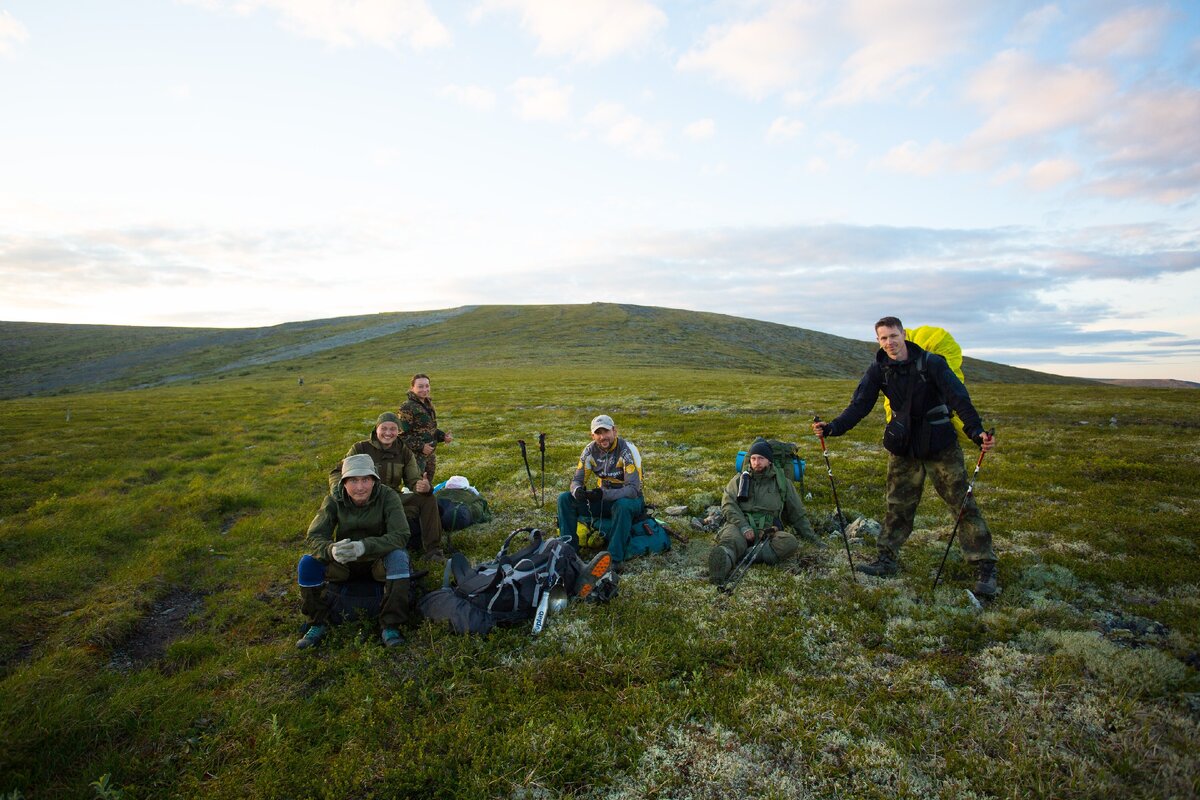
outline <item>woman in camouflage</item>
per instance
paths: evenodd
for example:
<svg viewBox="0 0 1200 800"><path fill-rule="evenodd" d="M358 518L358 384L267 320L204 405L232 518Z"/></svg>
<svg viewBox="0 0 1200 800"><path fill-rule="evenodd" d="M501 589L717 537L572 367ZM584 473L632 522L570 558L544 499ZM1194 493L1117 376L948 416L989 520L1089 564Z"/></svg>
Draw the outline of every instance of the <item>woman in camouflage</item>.
<svg viewBox="0 0 1200 800"><path fill-rule="evenodd" d="M435 411L429 398L430 392L430 378L421 372L412 377L406 401L399 407L397 414L400 421L400 436L402 441L416 456L423 473L432 481L436 467L435 447L440 443L449 443L453 439L449 432L438 429Z"/></svg>

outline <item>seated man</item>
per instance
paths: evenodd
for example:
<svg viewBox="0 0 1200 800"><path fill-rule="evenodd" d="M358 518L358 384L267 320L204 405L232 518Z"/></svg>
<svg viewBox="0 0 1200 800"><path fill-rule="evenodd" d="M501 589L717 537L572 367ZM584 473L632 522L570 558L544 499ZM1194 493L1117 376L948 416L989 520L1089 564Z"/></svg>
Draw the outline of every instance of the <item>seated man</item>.
<svg viewBox="0 0 1200 800"><path fill-rule="evenodd" d="M410 534L400 497L394 490L380 482L369 454L350 455L340 464L340 479L325 498L307 533L310 554L303 556L298 566L303 612L310 620L310 627L296 645L300 650L314 647L327 633L331 610L329 597L325 589L326 582L340 583L355 578L371 578L384 584L380 613L381 637L385 646L394 647L404 642L398 627L408 619L410 561L404 548Z"/></svg>
<svg viewBox="0 0 1200 800"><path fill-rule="evenodd" d="M607 415L599 415L591 421L592 442L584 448L568 491L559 495L557 507L559 534L568 538L576 551L581 546L576 531L579 517L611 520L606 546L614 562L624 561L631 534L632 520L644 511L640 454L634 445L618 437L614 421ZM589 474L594 477L596 485L591 491L586 488Z"/></svg>
<svg viewBox="0 0 1200 800"><path fill-rule="evenodd" d="M714 585L723 583L736 565L761 536L770 535L769 543L758 552L756 563L774 564L794 553L798 547L797 535L784 528L791 528L803 538L820 546L824 546L812 528L802 502L793 483L773 463L771 446L764 439L757 439L748 450L749 470L733 477L726 486L722 500L722 514L725 521L717 535L717 543L708 556L709 578Z"/></svg>
<svg viewBox="0 0 1200 800"><path fill-rule="evenodd" d="M346 455L366 454L370 456L383 483L400 493L406 517L414 523L419 534L422 557L436 561L444 561L445 557L441 550L442 529L441 518L437 502L433 495L428 475L422 475L415 455L399 439L399 418L393 412L384 412L378 417L369 439L360 441L351 446ZM330 471L331 488L341 477L341 462ZM407 487L411 492L402 494L402 487Z"/></svg>

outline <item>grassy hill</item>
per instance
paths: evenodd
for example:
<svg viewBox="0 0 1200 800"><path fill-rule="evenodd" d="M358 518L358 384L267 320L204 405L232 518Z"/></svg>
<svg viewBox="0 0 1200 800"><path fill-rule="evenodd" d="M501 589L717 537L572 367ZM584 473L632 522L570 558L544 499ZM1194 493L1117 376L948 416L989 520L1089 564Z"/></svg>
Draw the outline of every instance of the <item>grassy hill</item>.
<svg viewBox="0 0 1200 800"><path fill-rule="evenodd" d="M955 546L936 597L929 588L954 520L931 490L921 505L898 579L852 578L838 538L776 567L755 566L732 598L719 597L704 578L710 536L677 517L692 544L628 563L617 598L607 605L574 604L534 639L525 626L502 629L485 639L455 637L442 625L414 624L401 651L383 650L371 623L341 626L315 654L294 650L301 618L294 569L330 467L385 409L396 408L412 372L430 372L441 423L456 439L439 452L439 477L466 474L487 496L497 518L453 537L474 562L493 556L507 532L527 524L554 531L553 500L568 482L592 416L607 412L644 454L648 500L702 511L733 475L733 455L759 433L796 440L808 462L806 507L825 526L834 507L823 459L806 425L815 413L829 418L847 402L870 343L846 343L847 377L802 377L756 368L718 369L680 345L666 366L609 368L573 357L559 366L538 365L517 343L543 354L565 347L567 322L680 337L693 316L652 309L653 325L622 306L541 309L474 309L392 339L383 336L156 388L0 400L0 755L0 797L241 798L617 798L832 797L999 798L1194 797L1200 788L1200 603L1196 577L1200 475L1197 394L1190 390L977 382L972 395L1000 442L982 465L975 493L994 534L1003 593L982 612L966 601L972 574ZM882 520L885 470L879 407L856 430L828 443L839 497L845 511ZM533 501L515 440L547 433L545 506ZM241 341L204 357L225 365L266 352ZM505 313L522 320L524 338L482 336ZM747 322L717 317L714 345ZM428 588L440 583L440 565L420 562ZM852 543L856 561L872 554L870 538ZM381 320L341 321L348 336ZM743 344L720 357L752 358ZM487 348L486 367L468 356ZM109 356L131 348L113 339Z"/></svg>
<svg viewBox="0 0 1200 800"><path fill-rule="evenodd" d="M517 368L598 365L613 367L680 367L774 373L786 376L848 378L859 376L874 347L869 343L781 325L715 314L631 305L594 304L580 305L464 307L439 311L396 313L292 323L255 329L194 329L0 322L0 397L142 387L260 372L263 365L272 365L269 371L370 371L382 360L426 359L447 367L506 366ZM970 382L1077 384L1086 382L969 358L966 367Z"/></svg>

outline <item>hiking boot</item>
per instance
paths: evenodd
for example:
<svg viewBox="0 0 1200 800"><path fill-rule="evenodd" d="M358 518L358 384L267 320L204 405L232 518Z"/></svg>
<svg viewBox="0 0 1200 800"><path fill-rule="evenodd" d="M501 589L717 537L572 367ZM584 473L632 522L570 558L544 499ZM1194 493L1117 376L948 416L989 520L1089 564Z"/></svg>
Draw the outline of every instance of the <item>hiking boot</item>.
<svg viewBox="0 0 1200 800"><path fill-rule="evenodd" d="M314 648L326 634L328 630L328 626L314 624L309 626L307 630L304 634L296 643L296 647L301 650Z"/></svg>
<svg viewBox="0 0 1200 800"><path fill-rule="evenodd" d="M612 566L612 559L608 551L601 551L588 563L576 582L575 591L576 596L580 598L587 598L600 578L609 571Z"/></svg>
<svg viewBox="0 0 1200 800"><path fill-rule="evenodd" d="M424 552L421 558L432 561L444 562L446 559L444 552L439 548L435 548Z"/></svg>
<svg viewBox="0 0 1200 800"><path fill-rule="evenodd" d="M977 579L974 589L974 595L990 599L998 595L1000 591L997 581L996 561L980 561L977 565Z"/></svg>
<svg viewBox="0 0 1200 800"><path fill-rule="evenodd" d="M391 626L382 628L381 634L381 640L384 646L390 648L399 646L405 643L405 640L398 628Z"/></svg>
<svg viewBox="0 0 1200 800"><path fill-rule="evenodd" d="M896 575L899 571L899 566L895 559L884 553L880 553L874 561L869 563L859 563L855 565L855 570L871 576L884 577L891 577Z"/></svg>
<svg viewBox="0 0 1200 800"><path fill-rule="evenodd" d="M713 547L708 556L709 581L714 584L719 585L723 584L728 577L734 566L734 556L725 546L718 545Z"/></svg>

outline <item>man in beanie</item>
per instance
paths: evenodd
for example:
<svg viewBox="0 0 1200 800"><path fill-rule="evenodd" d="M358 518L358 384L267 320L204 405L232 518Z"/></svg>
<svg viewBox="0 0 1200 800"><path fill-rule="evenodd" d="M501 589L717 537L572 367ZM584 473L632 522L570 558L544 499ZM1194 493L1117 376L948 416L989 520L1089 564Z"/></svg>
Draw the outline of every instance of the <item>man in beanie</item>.
<svg viewBox="0 0 1200 800"><path fill-rule="evenodd" d="M370 456L381 481L400 494L409 525L419 533L422 558L444 562L445 556L441 549L443 530L439 508L427 475L422 474L415 455L400 439L400 419L394 412L384 412L378 416L375 426L368 439L359 441L350 447L346 455L366 454ZM331 488L341 477L341 462L330 471ZM418 543L412 542L409 546L413 547ZM404 494L404 487L410 491Z"/></svg>
<svg viewBox="0 0 1200 800"><path fill-rule="evenodd" d="M716 585L725 582L734 567L763 536L769 537L769 543L758 552L756 563L775 564L793 554L798 548L797 535L819 547L825 546L813 531L802 502L793 484L773 462L772 448L766 440L759 438L754 441L747 453L748 469L730 480L724 491L722 502L723 525L717 533L717 543L708 555L709 580Z"/></svg>
<svg viewBox="0 0 1200 800"><path fill-rule="evenodd" d="M408 619L410 563L405 547L410 534L400 497L393 489L381 483L369 455L357 454L346 457L340 465L340 478L323 501L307 532L310 553L301 558L298 567L303 613L309 618L309 628L296 645L300 649L312 648L326 635L330 621L331 603L326 584L369 578L385 584L380 610L381 636L384 646L393 647L405 642L398 628Z"/></svg>
<svg viewBox="0 0 1200 800"><path fill-rule="evenodd" d="M592 442L583 449L568 491L559 494L557 506L559 534L570 539L571 545L578 551L580 544L577 532L578 517L612 520L606 547L614 562L623 562L632 534L632 521L644 511L640 454L633 444L617 436L616 426L609 415L599 415L590 422ZM594 488L587 488L590 482Z"/></svg>

